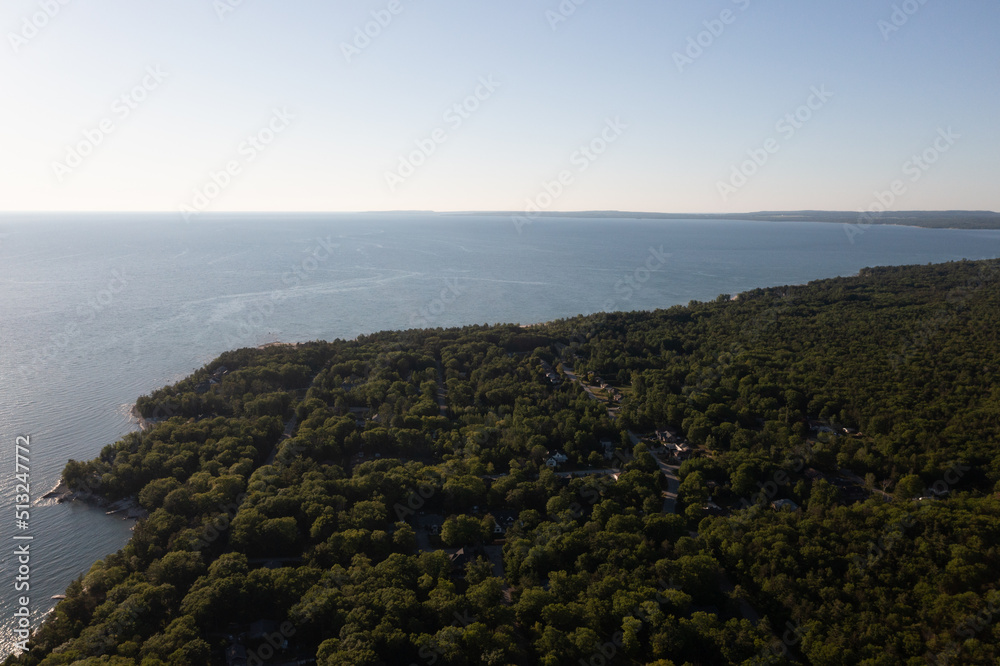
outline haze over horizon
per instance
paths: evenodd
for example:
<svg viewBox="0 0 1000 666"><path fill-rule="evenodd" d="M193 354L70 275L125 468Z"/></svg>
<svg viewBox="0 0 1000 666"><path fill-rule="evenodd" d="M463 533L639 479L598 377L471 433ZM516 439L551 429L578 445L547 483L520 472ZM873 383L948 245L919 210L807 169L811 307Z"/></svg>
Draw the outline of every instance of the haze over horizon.
<svg viewBox="0 0 1000 666"><path fill-rule="evenodd" d="M0 110L0 211L331 211L523 211L533 203L542 211L631 211L696 214L810 210L855 211L880 205L892 211L999 210L1000 197L990 178L1000 164L1000 135L993 120L1000 98L996 69L1000 48L992 33L1000 18L997 3L847 2L823 6L731 0L675 6L644 0L613 4L604 0L518 0L492 5L375 0L334 7L310 0L295 3L179 0L168 6L139 6L119 0L93 5L62 0L13 0L0 13L7 44L0 59L0 77L12 100Z"/></svg>

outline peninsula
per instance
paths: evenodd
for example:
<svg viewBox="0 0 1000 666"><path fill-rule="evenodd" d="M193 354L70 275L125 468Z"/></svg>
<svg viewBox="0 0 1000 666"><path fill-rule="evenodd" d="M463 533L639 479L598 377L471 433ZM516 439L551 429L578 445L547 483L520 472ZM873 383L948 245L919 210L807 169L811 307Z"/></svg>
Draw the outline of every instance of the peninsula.
<svg viewBox="0 0 1000 666"><path fill-rule="evenodd" d="M66 465L64 482L114 502L132 497L146 512L129 543L73 584L14 664L412 664L668 664L817 663L991 663L999 657L997 570L1000 566L1000 405L996 380L1000 367L1000 260L864 270L858 276L748 292L664 310L583 316L534 326L500 325L378 333L360 338L230 351L185 379L139 399L136 408L151 426L104 448L96 459Z"/></svg>

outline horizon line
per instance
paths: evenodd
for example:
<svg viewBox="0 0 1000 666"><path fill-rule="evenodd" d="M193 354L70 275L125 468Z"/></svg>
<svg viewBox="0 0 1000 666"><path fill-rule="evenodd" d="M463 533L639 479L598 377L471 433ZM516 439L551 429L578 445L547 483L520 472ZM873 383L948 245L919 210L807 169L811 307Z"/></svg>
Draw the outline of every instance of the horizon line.
<svg viewBox="0 0 1000 666"><path fill-rule="evenodd" d="M395 209L377 210L218 210L197 212L197 216L244 214L274 214L297 215L342 214L460 214L544 216L594 215L598 214L613 215L632 215L712 217L728 217L753 215L829 214L883 216L914 214L972 213L977 214L1000 215L1000 212L987 209L920 209L874 212L862 210L815 209L764 210L737 212L686 212L640 211L608 209L593 209L568 211L476 210ZM0 210L0 215L89 215L93 214L114 215L143 214L156 215L183 215L181 210Z"/></svg>

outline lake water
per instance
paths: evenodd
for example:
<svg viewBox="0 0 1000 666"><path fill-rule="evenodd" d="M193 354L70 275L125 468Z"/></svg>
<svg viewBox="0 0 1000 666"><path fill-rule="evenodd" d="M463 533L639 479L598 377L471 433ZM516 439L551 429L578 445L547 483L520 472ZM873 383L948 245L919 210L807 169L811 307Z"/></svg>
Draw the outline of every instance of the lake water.
<svg viewBox="0 0 1000 666"><path fill-rule="evenodd" d="M185 376L227 349L270 342L346 338L379 330L505 322L530 323L597 311L654 309L751 289L854 274L864 267L1000 257L1000 232L871 227L850 241L843 227L835 224L613 219L541 219L518 229L507 216L417 214L313 215L219 215L184 221L173 215L0 216L0 435L3 502L10 507L0 531L0 638L4 655L12 649L16 567L14 534L31 534L30 599L35 625L54 603L50 598L102 557L126 544L131 524L89 507L36 501L56 483L67 459L88 459L134 427L128 412L136 397ZM28 531L17 530L14 517L15 438L21 434L31 436L30 468L33 505Z"/></svg>

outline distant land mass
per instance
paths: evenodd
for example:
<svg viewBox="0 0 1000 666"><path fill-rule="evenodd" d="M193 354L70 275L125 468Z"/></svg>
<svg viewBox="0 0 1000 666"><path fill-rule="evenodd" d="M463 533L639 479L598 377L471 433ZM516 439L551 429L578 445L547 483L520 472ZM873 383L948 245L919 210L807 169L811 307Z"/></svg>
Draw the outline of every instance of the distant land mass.
<svg viewBox="0 0 1000 666"><path fill-rule="evenodd" d="M529 217L584 217L588 218L623 217L638 219L684 219L815 222L850 224L864 226L873 224L911 226L930 228L973 229L1000 229L1000 213L989 211L906 211L875 213L871 212L829 211L807 211L765 211L749 213L729 213L709 214L608 211L558 212L553 211L533 212L502 212L477 214L515 215Z"/></svg>

